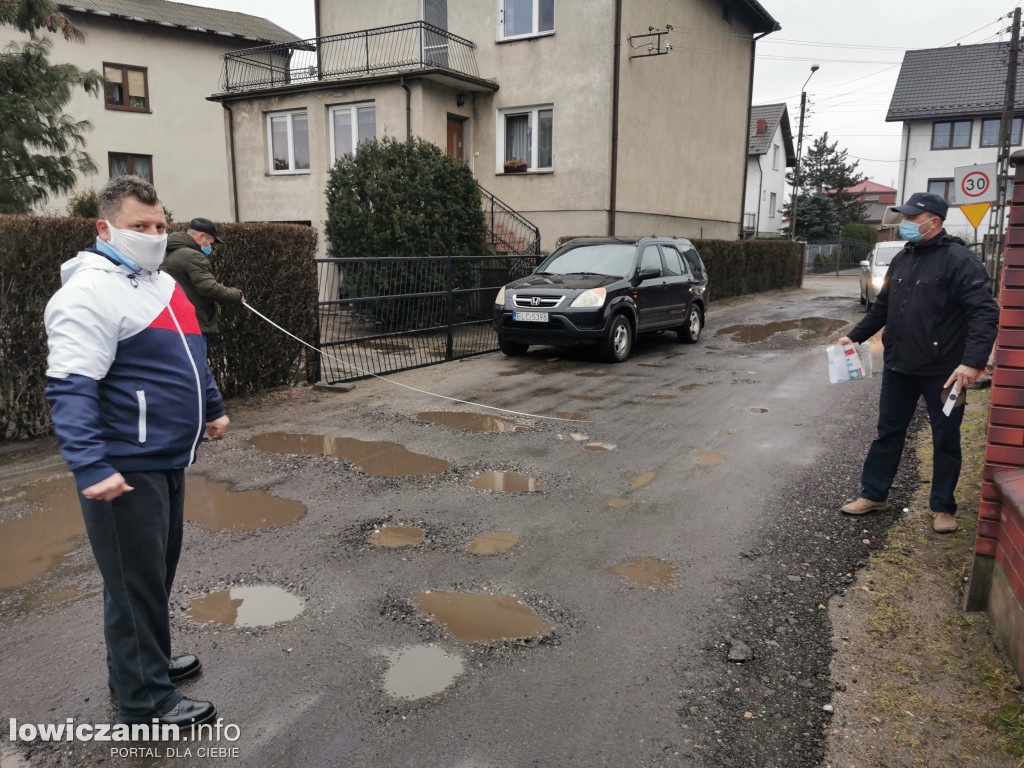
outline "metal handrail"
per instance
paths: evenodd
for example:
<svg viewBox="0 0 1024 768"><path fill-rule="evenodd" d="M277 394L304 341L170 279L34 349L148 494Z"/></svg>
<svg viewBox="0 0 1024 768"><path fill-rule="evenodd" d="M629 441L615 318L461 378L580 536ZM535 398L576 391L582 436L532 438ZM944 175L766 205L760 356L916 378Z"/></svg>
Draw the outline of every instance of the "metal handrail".
<svg viewBox="0 0 1024 768"><path fill-rule="evenodd" d="M233 92L418 69L440 69L479 78L474 52L475 43L424 21L416 21L304 40L262 46L221 54L224 64L221 83L222 92Z"/></svg>
<svg viewBox="0 0 1024 768"><path fill-rule="evenodd" d="M540 254L540 235L539 228L490 192L478 184L481 194L484 212L488 217L489 238L492 244L503 246L506 253L519 256L536 255ZM507 234L512 237L502 236Z"/></svg>

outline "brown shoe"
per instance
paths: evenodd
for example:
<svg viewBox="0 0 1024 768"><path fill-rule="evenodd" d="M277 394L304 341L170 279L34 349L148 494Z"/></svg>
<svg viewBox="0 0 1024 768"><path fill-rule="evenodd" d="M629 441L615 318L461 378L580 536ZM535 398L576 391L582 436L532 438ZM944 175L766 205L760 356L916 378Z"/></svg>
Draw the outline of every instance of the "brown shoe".
<svg viewBox="0 0 1024 768"><path fill-rule="evenodd" d="M933 522L933 530L938 533L951 533L958 530L958 524L956 518L952 514L939 512L935 514Z"/></svg>
<svg viewBox="0 0 1024 768"><path fill-rule="evenodd" d="M861 497L842 507L841 510L844 514L851 515L862 515L875 512L887 512L891 510L891 505L886 501L872 501Z"/></svg>

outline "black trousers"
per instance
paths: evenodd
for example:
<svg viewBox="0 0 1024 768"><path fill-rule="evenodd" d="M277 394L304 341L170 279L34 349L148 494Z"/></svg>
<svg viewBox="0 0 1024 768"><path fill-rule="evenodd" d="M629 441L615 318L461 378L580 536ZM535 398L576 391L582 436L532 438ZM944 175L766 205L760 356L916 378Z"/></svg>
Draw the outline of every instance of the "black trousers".
<svg viewBox="0 0 1024 768"><path fill-rule="evenodd" d="M169 598L182 546L184 497L184 470L124 472L125 481L135 489L110 502L94 501L79 497L91 546L104 582L104 631L107 649L109 681L118 699L118 723L146 722L176 705L182 698L168 678L168 664L171 656Z"/></svg>
<svg viewBox="0 0 1024 768"><path fill-rule="evenodd" d="M941 391L948 376L923 376L900 373L888 368L884 370L880 398L877 436L871 445L864 464L862 479L862 497L874 501L882 501L886 499L897 472L909 426L920 398L924 397L930 420L934 449L932 483L929 503L932 511L956 514L957 508L954 493L959 477L962 463L960 433L965 407L956 406L948 417L942 413Z"/></svg>

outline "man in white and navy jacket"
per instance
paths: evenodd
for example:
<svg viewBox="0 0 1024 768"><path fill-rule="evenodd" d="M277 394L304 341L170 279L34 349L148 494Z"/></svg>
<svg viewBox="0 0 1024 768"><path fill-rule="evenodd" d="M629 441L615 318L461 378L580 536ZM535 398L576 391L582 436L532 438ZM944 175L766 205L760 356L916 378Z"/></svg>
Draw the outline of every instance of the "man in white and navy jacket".
<svg viewBox="0 0 1024 768"><path fill-rule="evenodd" d="M206 360L206 346L191 303L172 278L158 270L165 250L167 223L154 187L136 176L122 176L110 180L100 192L97 243L61 265L62 286L46 305L45 320L49 349L46 392L62 453L75 476L88 535L104 584L104 623L110 688L118 699L118 722L188 725L206 722L217 716L213 703L182 698L173 683L198 672L202 665L194 655L171 656L169 598L182 544L185 468L194 462L205 431L212 438L223 436L229 421Z"/></svg>

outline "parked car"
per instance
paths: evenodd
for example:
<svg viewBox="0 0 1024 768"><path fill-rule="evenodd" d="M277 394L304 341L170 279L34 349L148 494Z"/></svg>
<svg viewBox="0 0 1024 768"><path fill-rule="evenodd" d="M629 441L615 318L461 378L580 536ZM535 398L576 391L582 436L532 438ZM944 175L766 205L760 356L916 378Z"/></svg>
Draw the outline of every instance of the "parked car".
<svg viewBox="0 0 1024 768"><path fill-rule="evenodd" d="M577 238L562 245L530 274L499 289L494 305L494 323L500 348L507 356L523 355L530 345L555 345L596 344L602 358L611 363L627 360L638 333L673 329L684 343L697 343L704 327L709 297L706 269L690 240L666 237L631 238Z"/></svg>
<svg viewBox="0 0 1024 768"><path fill-rule="evenodd" d="M866 307L866 311L870 310L882 287L885 275L892 260L903 248L907 244L901 240L893 242L880 242L873 249L868 259L860 262L861 271L860 278L860 303Z"/></svg>

